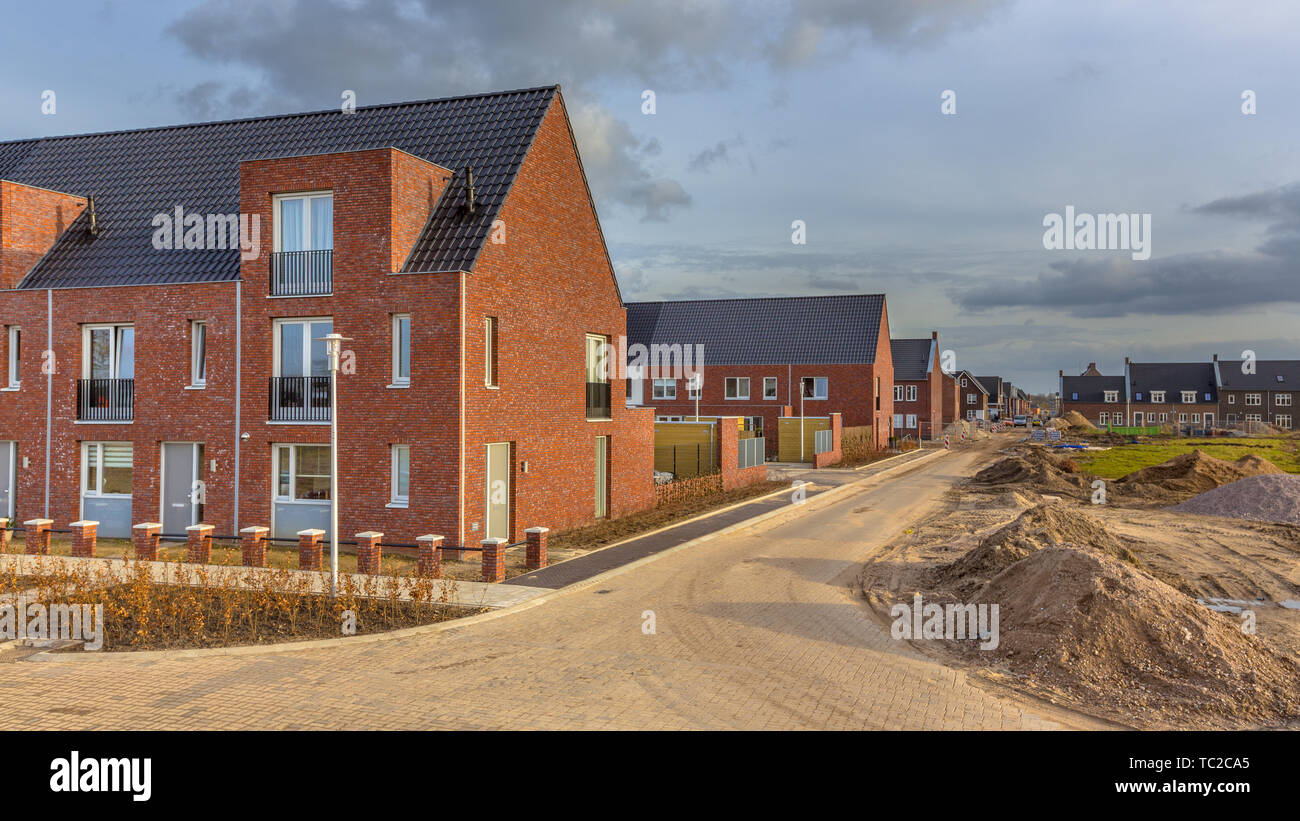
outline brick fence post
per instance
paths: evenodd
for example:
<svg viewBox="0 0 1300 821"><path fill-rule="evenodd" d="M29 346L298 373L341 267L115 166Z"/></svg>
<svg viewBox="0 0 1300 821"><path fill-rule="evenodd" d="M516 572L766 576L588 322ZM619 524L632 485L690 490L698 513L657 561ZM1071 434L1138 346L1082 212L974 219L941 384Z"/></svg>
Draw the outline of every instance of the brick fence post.
<svg viewBox="0 0 1300 821"><path fill-rule="evenodd" d="M250 526L240 530L242 561L243 566L254 567L267 567L266 552L266 537L269 531L268 527L258 526Z"/></svg>
<svg viewBox="0 0 1300 821"><path fill-rule="evenodd" d="M441 546L445 537L438 535L429 534L417 537L416 541L419 545L417 565L417 575L436 579L442 577L441 560Z"/></svg>
<svg viewBox="0 0 1300 821"><path fill-rule="evenodd" d="M505 547L507 540L503 538L489 538L481 541L482 553L482 581L490 583L502 582L506 579L505 562Z"/></svg>
<svg viewBox="0 0 1300 821"><path fill-rule="evenodd" d="M366 531L356 534L357 548L357 573L376 575L380 573L382 560L382 550L381 543L383 532Z"/></svg>
<svg viewBox="0 0 1300 821"><path fill-rule="evenodd" d="M0 517L0 553L7 553L11 535L9 528L10 520L4 517Z"/></svg>
<svg viewBox="0 0 1300 821"><path fill-rule="evenodd" d="M325 531L320 529L306 529L298 532L299 542L299 566L301 570L311 570L318 571L322 569L323 555L322 541Z"/></svg>
<svg viewBox="0 0 1300 821"><path fill-rule="evenodd" d="M26 554L33 554L48 555L50 551L50 531L53 521L49 519L33 519L24 522L26 550Z"/></svg>
<svg viewBox="0 0 1300 821"><path fill-rule="evenodd" d="M97 529L99 522L95 521L81 520L70 524L70 528L74 531L71 552L72 557L94 557L96 553Z"/></svg>
<svg viewBox="0 0 1300 821"><path fill-rule="evenodd" d="M207 524L187 525L187 558L190 563L203 564L210 564L212 552L212 537L214 526Z"/></svg>
<svg viewBox="0 0 1300 821"><path fill-rule="evenodd" d="M159 538L163 524L155 522L146 522L134 525L132 529L132 535L136 560L157 561Z"/></svg>
<svg viewBox="0 0 1300 821"><path fill-rule="evenodd" d="M540 527L533 527L525 529L526 545L526 569L531 570L539 569L546 566L548 562L547 551L547 536L550 528Z"/></svg>

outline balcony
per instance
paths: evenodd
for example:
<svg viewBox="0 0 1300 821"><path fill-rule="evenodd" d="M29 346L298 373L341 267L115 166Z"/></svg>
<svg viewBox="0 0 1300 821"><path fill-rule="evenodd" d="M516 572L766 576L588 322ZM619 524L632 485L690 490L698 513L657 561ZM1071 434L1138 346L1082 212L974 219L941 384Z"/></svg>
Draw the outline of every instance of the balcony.
<svg viewBox="0 0 1300 821"><path fill-rule="evenodd" d="M129 422L133 420L134 379L125 379L96 378L78 380L77 387L78 421L109 422Z"/></svg>
<svg viewBox="0 0 1300 821"><path fill-rule="evenodd" d="M330 376L290 376L290 377L271 377L269 391L269 421L306 423L319 422L330 422L331 416Z"/></svg>
<svg viewBox="0 0 1300 821"><path fill-rule="evenodd" d="M332 250L276 252L271 254L270 296L295 297L328 295L332 293Z"/></svg>
<svg viewBox="0 0 1300 821"><path fill-rule="evenodd" d="M585 402L587 419L611 419L611 385L607 382L587 382Z"/></svg>

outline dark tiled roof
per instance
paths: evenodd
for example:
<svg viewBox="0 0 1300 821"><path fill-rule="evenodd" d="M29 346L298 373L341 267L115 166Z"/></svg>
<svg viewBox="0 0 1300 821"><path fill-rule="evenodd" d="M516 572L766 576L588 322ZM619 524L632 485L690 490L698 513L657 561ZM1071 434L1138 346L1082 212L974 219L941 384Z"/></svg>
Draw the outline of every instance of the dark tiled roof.
<svg viewBox="0 0 1300 821"><path fill-rule="evenodd" d="M992 401L996 403L1003 394L1001 377L995 376L977 376L976 378L985 388Z"/></svg>
<svg viewBox="0 0 1300 821"><path fill-rule="evenodd" d="M744 364L874 364L885 303L884 294L867 295L705 300L627 303L629 344L703 345L705 365Z"/></svg>
<svg viewBox="0 0 1300 821"><path fill-rule="evenodd" d="M895 381L924 381L933 367L933 338L922 338L920 339L891 339L891 350Z"/></svg>
<svg viewBox="0 0 1300 821"><path fill-rule="evenodd" d="M238 250L182 250L159 253L152 248L153 216L181 205L189 212L231 214L239 212L239 165L241 161L393 147L456 172L417 242L404 271L446 271L471 269L558 86L361 108L348 115L338 110L128 131L0 143L0 178L80 196L95 194L100 234L93 239L85 229L84 214L19 286L27 289L231 280L239 278ZM463 210L465 167L473 167L477 207L472 215Z"/></svg>
<svg viewBox="0 0 1300 821"><path fill-rule="evenodd" d="M1104 392L1108 390L1117 391L1119 401L1124 401L1124 376L1094 376L1082 375L1078 376L1061 376L1062 401L1067 402L1104 403ZM1072 396L1075 392L1079 393L1077 399Z"/></svg>
<svg viewBox="0 0 1300 821"><path fill-rule="evenodd" d="M1128 367L1131 401L1149 401L1151 390L1165 390L1167 402L1178 402L1180 391L1196 391L1198 402L1217 401L1217 390L1212 362L1199 363L1130 363Z"/></svg>
<svg viewBox="0 0 1300 821"><path fill-rule="evenodd" d="M973 387L983 393L987 396L989 392L977 378L968 371L962 370L957 373L954 378L958 379L958 383L960 388L960 378L966 378L968 383L966 387Z"/></svg>
<svg viewBox="0 0 1300 821"><path fill-rule="evenodd" d="M1242 360L1218 360L1218 367L1219 378L1218 383L1223 389L1300 390L1300 360L1255 360L1255 374L1242 373Z"/></svg>

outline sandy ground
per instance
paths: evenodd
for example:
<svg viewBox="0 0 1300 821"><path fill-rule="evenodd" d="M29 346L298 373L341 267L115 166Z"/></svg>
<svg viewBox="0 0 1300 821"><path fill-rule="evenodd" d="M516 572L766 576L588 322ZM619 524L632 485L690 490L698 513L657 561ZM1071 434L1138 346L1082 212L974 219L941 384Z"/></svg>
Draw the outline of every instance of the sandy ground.
<svg viewBox="0 0 1300 821"><path fill-rule="evenodd" d="M1019 461L1008 462L1000 473L1013 479L993 486L972 481L951 489L940 508L870 560L859 579L862 591L881 621L891 623L890 608L920 591L930 601L1003 601L1015 614L1002 622L1003 647L997 652L979 652L971 641L912 641L917 650L959 668L992 687L1004 687L1126 726L1152 728L1300 727L1300 596L1300 527L1151 509L1149 500L1113 495L1107 504L1092 504L1089 477L1060 470L1017 445L1002 454L1027 459L1032 471ZM1254 613L1256 633L1247 637L1241 629L1243 608Z"/></svg>

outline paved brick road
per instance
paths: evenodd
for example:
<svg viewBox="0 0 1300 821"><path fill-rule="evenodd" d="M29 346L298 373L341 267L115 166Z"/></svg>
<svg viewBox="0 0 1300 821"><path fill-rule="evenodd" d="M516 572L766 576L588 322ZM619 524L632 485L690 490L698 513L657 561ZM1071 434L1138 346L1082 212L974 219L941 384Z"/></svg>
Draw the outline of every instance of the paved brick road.
<svg viewBox="0 0 1300 821"><path fill-rule="evenodd" d="M971 471L979 454L964 451L930 461L904 475L856 487L830 505L682 550L598 584L496 619L411 638L274 654L137 659L124 655L94 661L0 663L0 728L758 728L1033 728L1058 726L974 687L963 675L921 658L890 639L849 592L856 565L871 550L931 507L954 478ZM657 633L643 634L642 613L654 610Z"/></svg>

